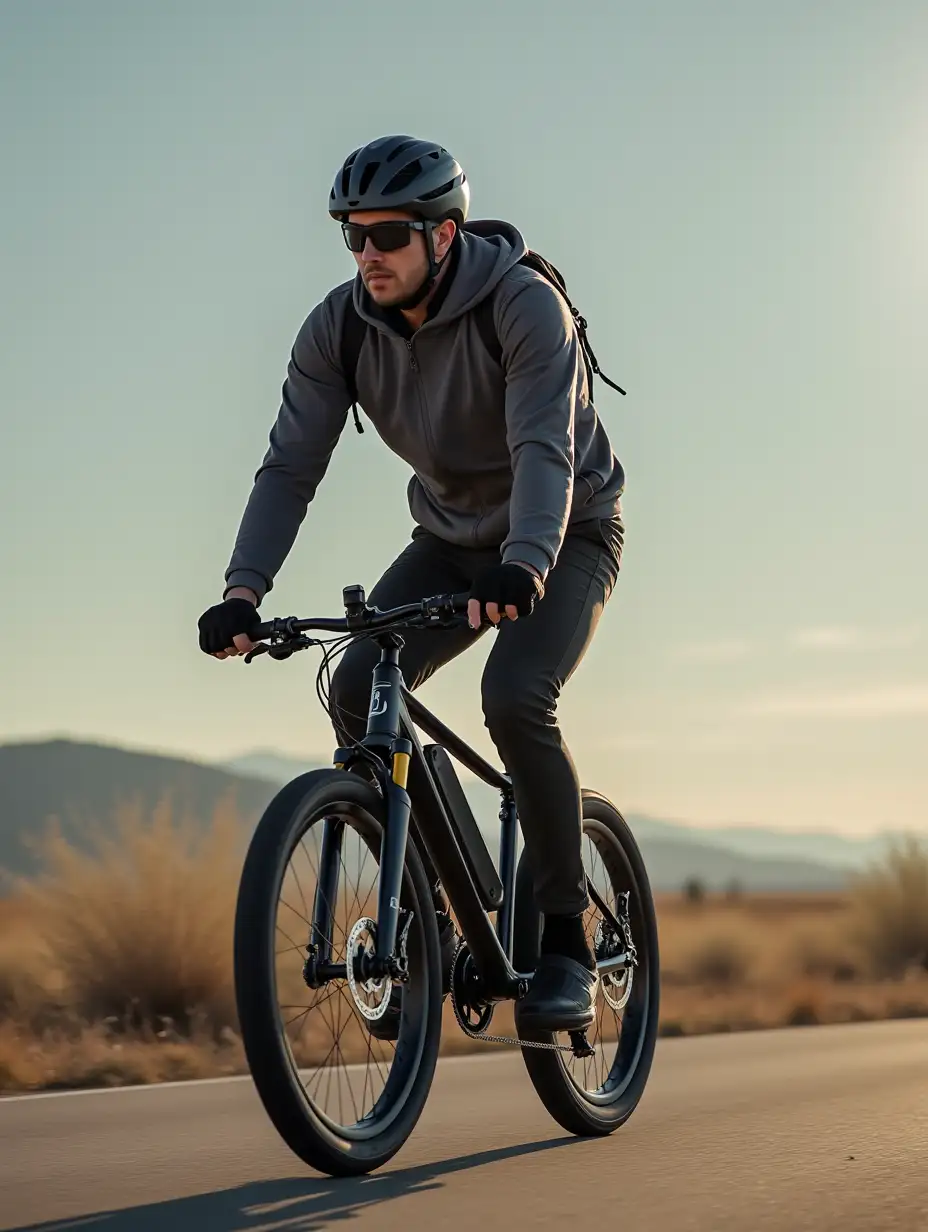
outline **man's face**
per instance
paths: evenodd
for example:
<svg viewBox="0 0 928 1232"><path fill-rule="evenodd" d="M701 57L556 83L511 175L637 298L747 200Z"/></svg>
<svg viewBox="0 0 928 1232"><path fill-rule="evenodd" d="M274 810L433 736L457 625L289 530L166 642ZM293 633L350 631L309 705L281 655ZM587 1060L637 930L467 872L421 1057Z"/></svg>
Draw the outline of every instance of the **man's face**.
<svg viewBox="0 0 928 1232"><path fill-rule="evenodd" d="M404 247L384 252L376 248L371 237L367 237L363 251L353 254L365 286L375 303L382 307L389 307L404 301L422 285L428 273L428 261L424 233L420 230L409 229L410 243ZM412 215L403 211L384 210L355 212L350 215L349 222L368 227L374 223L413 219ZM445 221L433 230L433 241L437 260L441 260L448 250L455 232L454 222Z"/></svg>

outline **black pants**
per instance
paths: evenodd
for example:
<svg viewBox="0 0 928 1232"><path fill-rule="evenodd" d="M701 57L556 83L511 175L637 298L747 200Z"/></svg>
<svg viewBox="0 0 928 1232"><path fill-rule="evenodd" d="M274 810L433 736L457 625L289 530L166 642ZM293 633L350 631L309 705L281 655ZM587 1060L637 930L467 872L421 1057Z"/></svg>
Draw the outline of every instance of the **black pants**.
<svg viewBox="0 0 928 1232"><path fill-rule="evenodd" d="M568 534L531 617L501 622L482 678L482 702L486 726L512 781L539 910L550 914L584 911L589 904L581 855L580 787L576 770L556 720L558 694L582 659L618 575L623 541L622 523L617 519L589 524ZM436 594L466 591L481 568L499 561L499 549L461 549L417 528L410 543L375 586L368 599L383 609ZM373 668L381 652L371 641L359 641L348 649L333 676L332 697L339 741L364 735ZM400 662L407 686L415 690L439 668L476 642L484 632L464 629L405 630ZM409 789L415 812L417 784L411 775Z"/></svg>

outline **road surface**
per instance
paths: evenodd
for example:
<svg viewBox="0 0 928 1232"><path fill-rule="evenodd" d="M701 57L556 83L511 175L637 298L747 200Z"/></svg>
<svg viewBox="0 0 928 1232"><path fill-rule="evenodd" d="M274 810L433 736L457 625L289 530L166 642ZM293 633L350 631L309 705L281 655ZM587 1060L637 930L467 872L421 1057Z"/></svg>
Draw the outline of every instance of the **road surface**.
<svg viewBox="0 0 928 1232"><path fill-rule="evenodd" d="M383 1170L360 1180L334 1181L309 1171L275 1136L247 1079L0 1100L0 1228L96 1232L304 1232L326 1228L414 1232L558 1229L621 1232L891 1232L928 1232L928 1020L660 1041L646 1097L626 1126L609 1139L580 1141L564 1135L538 1102L517 1053L496 1050L441 1062L426 1112L404 1150Z"/></svg>

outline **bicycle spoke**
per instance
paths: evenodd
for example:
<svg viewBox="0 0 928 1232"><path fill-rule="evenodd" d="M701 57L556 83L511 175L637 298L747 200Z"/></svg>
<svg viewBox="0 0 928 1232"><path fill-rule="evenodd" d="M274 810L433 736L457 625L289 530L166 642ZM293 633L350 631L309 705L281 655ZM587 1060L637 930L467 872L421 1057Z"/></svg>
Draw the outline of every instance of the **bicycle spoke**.
<svg viewBox="0 0 928 1232"><path fill-rule="evenodd" d="M303 903L304 911L308 911L309 907L298 876L297 875L295 865L293 868L294 881L295 879ZM300 845L306 855L305 848L302 839Z"/></svg>
<svg viewBox="0 0 928 1232"><path fill-rule="evenodd" d="M286 938L290 943L290 948L294 950L305 950L305 944L301 946L294 942L287 932L277 923L275 926ZM284 953L289 951L281 951Z"/></svg>

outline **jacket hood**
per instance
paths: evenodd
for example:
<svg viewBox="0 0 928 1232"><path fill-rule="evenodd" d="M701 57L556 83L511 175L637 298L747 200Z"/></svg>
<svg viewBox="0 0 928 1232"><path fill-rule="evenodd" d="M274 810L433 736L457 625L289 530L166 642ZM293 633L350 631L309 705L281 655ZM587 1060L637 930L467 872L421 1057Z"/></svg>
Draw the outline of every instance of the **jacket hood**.
<svg viewBox="0 0 928 1232"><path fill-rule="evenodd" d="M492 293L505 274L516 265L528 250L521 233L511 224L497 220L475 220L464 224L459 230L460 243L457 264L448 293L434 317L430 317L423 328L453 320L467 312ZM371 300L359 272L354 279L353 298L355 307L362 318L380 329L385 327L384 313Z"/></svg>

